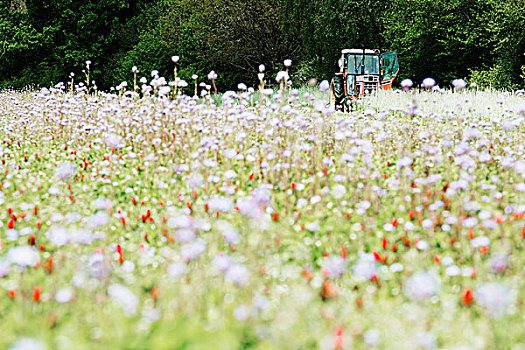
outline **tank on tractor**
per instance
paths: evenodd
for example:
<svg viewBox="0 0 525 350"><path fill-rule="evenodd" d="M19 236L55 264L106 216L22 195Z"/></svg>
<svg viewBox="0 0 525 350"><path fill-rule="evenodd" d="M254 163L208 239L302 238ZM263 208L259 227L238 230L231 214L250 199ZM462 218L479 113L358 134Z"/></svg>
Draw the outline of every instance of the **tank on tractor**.
<svg viewBox="0 0 525 350"><path fill-rule="evenodd" d="M341 57L338 62L339 70L335 75L330 84L330 103L337 110L351 110L356 100L364 95L369 94L377 93L379 89L390 90L393 82L399 70L399 66L396 51L380 53L380 50L362 49L344 49L341 53Z"/></svg>

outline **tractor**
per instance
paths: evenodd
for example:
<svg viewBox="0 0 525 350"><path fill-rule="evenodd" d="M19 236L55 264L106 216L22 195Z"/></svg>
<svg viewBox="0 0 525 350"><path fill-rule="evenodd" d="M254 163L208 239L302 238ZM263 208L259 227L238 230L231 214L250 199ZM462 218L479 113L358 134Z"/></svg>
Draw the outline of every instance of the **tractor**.
<svg viewBox="0 0 525 350"><path fill-rule="evenodd" d="M337 110L348 111L352 110L357 99L369 94L377 93L380 88L384 90L391 90L393 81L399 70L399 66L396 52L389 52L381 53L380 50L362 49L344 49L341 53L341 57L338 62L339 70L331 81L330 88L330 105Z"/></svg>

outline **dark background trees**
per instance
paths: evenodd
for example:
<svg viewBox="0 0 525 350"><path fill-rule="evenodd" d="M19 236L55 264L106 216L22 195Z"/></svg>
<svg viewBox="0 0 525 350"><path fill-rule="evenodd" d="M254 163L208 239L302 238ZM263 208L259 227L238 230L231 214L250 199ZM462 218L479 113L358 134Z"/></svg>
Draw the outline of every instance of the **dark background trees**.
<svg viewBox="0 0 525 350"><path fill-rule="evenodd" d="M312 77L320 79L329 78L337 68L337 59L342 48L376 48L399 51L401 67L400 76L419 80L432 75L441 85L449 85L453 78L475 79L479 84L503 88L523 87L525 70L525 2L521 0L498 1L493 0L188 0L0 0L0 86L23 87L29 85L44 86L66 80L70 72L80 73L86 60L92 60L91 76L100 88L106 89L132 79L131 68L136 65L145 77L154 69L169 78L173 71L172 55L180 55L179 70L181 78L189 80L194 73L203 78L212 69L219 74L218 84L221 89L233 88L239 82L256 84L258 66L263 63L271 77L281 68L283 60L288 58L293 60L292 72L296 82L303 82Z"/></svg>

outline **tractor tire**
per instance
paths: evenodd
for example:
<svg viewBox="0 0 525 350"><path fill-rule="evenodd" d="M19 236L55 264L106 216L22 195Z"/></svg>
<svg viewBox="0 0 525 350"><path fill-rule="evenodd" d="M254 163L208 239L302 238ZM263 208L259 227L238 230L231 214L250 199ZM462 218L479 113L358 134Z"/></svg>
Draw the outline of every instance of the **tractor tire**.
<svg viewBox="0 0 525 350"><path fill-rule="evenodd" d="M343 110L343 112L345 108L344 103L344 83L342 77L336 76L331 80L330 89L330 105L334 107L335 110Z"/></svg>

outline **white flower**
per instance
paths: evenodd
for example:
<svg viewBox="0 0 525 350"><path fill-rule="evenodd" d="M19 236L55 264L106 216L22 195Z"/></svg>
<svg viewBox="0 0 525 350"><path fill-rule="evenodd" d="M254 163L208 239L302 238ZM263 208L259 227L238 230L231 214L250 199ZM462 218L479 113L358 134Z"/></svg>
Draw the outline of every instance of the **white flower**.
<svg viewBox="0 0 525 350"><path fill-rule="evenodd" d="M460 90L465 88L467 84L463 79L456 79L452 81L452 85L456 88L454 89Z"/></svg>
<svg viewBox="0 0 525 350"><path fill-rule="evenodd" d="M470 228L475 226L478 222L477 218L473 217L470 217L463 220L463 226Z"/></svg>
<svg viewBox="0 0 525 350"><path fill-rule="evenodd" d="M440 282L438 278L435 274L427 272L421 271L414 274L407 279L404 285L403 289L404 293L407 297L416 301L422 301L435 295L438 291L440 286Z"/></svg>
<svg viewBox="0 0 525 350"><path fill-rule="evenodd" d="M177 278L187 273L188 271L188 265L180 262L175 262L168 265L167 271L168 275L172 277Z"/></svg>
<svg viewBox="0 0 525 350"><path fill-rule="evenodd" d="M320 202L321 202L321 196L317 195L314 196L310 198L310 203L314 205Z"/></svg>
<svg viewBox="0 0 525 350"><path fill-rule="evenodd" d="M495 282L491 282L482 284L474 290L474 298L478 304L484 307L487 314L491 317L497 318L503 316L508 310L511 305L515 303L516 296L513 290L509 286Z"/></svg>
<svg viewBox="0 0 525 350"><path fill-rule="evenodd" d="M96 214L92 215L89 219L89 223L91 227L95 228L107 225L111 220L111 218L104 212L97 212Z"/></svg>
<svg viewBox="0 0 525 350"><path fill-rule="evenodd" d="M197 258L205 252L206 248L206 241L203 240L199 238L192 242L182 245L180 249L182 255L185 261L195 260Z"/></svg>
<svg viewBox="0 0 525 350"><path fill-rule="evenodd" d="M7 253L7 259L10 263L18 265L22 267L33 266L37 264L40 260L38 252L33 248L29 246L18 246L10 249Z"/></svg>
<svg viewBox="0 0 525 350"><path fill-rule="evenodd" d="M180 57L176 55L171 57L172 62L177 63L179 61Z"/></svg>
<svg viewBox="0 0 525 350"><path fill-rule="evenodd" d="M38 340L31 338L22 338L18 340L8 349L11 350L44 350L47 348L46 347L43 343Z"/></svg>
<svg viewBox="0 0 525 350"><path fill-rule="evenodd" d="M179 215L169 218L167 223L169 228L187 228L191 227L192 223L192 222L189 216L185 215Z"/></svg>
<svg viewBox="0 0 525 350"><path fill-rule="evenodd" d="M336 199L340 199L344 197L347 192L347 190L345 186L341 184L337 184L333 186L331 190L331 195Z"/></svg>
<svg viewBox="0 0 525 350"><path fill-rule="evenodd" d="M441 260L441 264L445 266L449 266L449 265L453 264L454 260L451 257L447 256L442 259Z"/></svg>
<svg viewBox="0 0 525 350"><path fill-rule="evenodd" d="M248 269L244 266L239 264L235 264L231 266L230 267L226 273L226 280L227 280L241 287L243 287L247 285L249 281L250 274Z"/></svg>
<svg viewBox="0 0 525 350"><path fill-rule="evenodd" d="M267 88L269 89L263 89L262 92L263 95L270 96L273 94L273 89Z"/></svg>
<svg viewBox="0 0 525 350"><path fill-rule="evenodd" d="M8 275L10 270L10 264L8 260L3 258L0 258L0 277L4 277Z"/></svg>
<svg viewBox="0 0 525 350"><path fill-rule="evenodd" d="M426 229L427 229L431 228L433 224L432 220L428 219L426 219L422 221L422 227Z"/></svg>
<svg viewBox="0 0 525 350"><path fill-rule="evenodd" d="M416 248L419 250L424 250L428 249L429 245L428 242L427 242L423 240L418 240L416 244Z"/></svg>
<svg viewBox="0 0 525 350"><path fill-rule="evenodd" d="M193 230L185 228L183 228L176 231L175 236L178 242L184 243L193 241L195 238L195 234Z"/></svg>
<svg viewBox="0 0 525 350"><path fill-rule="evenodd" d="M237 175L236 172L230 169L231 170L227 170L224 174L224 178L228 180L230 180L236 178Z"/></svg>
<svg viewBox="0 0 525 350"><path fill-rule="evenodd" d="M398 168L404 168L410 166L413 162L414 161L410 158L406 157L398 160L397 165Z"/></svg>
<svg viewBox="0 0 525 350"><path fill-rule="evenodd" d="M403 271L404 270L404 266L400 263L392 263L394 264L390 265L390 271L394 273Z"/></svg>
<svg viewBox="0 0 525 350"><path fill-rule="evenodd" d="M279 71L277 74L276 79L277 82L280 82L282 80L287 81L289 78L289 76L287 72L283 71Z"/></svg>
<svg viewBox="0 0 525 350"><path fill-rule="evenodd" d="M460 273L461 272L458 266L454 265L451 265L447 267L446 272L445 270L446 275L451 276L458 276Z"/></svg>
<svg viewBox="0 0 525 350"><path fill-rule="evenodd" d="M313 232L318 231L320 228L319 222L317 221L313 221L315 222L309 223L306 226L306 228L307 230Z"/></svg>
<svg viewBox="0 0 525 350"><path fill-rule="evenodd" d="M395 226L391 223L387 223L383 225L383 229L387 232L393 232L395 230Z"/></svg>
<svg viewBox="0 0 525 350"><path fill-rule="evenodd" d="M412 222L406 222L404 225L404 230L406 231L410 231L414 230L415 226Z"/></svg>
<svg viewBox="0 0 525 350"><path fill-rule="evenodd" d="M303 198L300 198L298 199L296 204L297 208L301 208L307 205L308 203L308 201L307 200Z"/></svg>
<svg viewBox="0 0 525 350"><path fill-rule="evenodd" d="M217 79L217 74L212 70L208 75L208 79L210 80L214 80Z"/></svg>
<svg viewBox="0 0 525 350"><path fill-rule="evenodd" d="M406 91L407 90L411 87L412 87L413 83L412 80L408 79L404 79L401 83L402 88Z"/></svg>
<svg viewBox="0 0 525 350"><path fill-rule="evenodd" d="M420 348L427 349L436 349L437 347L437 342L435 337L432 333L426 332L421 332L415 335L415 342Z"/></svg>
<svg viewBox="0 0 525 350"><path fill-rule="evenodd" d="M484 236L480 236L471 240L470 243L472 248L488 247L490 244L490 240L488 237Z"/></svg>
<svg viewBox="0 0 525 350"><path fill-rule="evenodd" d="M64 245L70 242L70 235L67 229L61 226L55 225L54 225L50 227L49 228L45 235L50 241L51 243L57 247L63 246Z"/></svg>
<svg viewBox="0 0 525 350"><path fill-rule="evenodd" d="M247 86L243 83L239 83L237 87L239 91L240 90L243 91L247 89Z"/></svg>
<svg viewBox="0 0 525 350"><path fill-rule="evenodd" d="M491 268L494 273L502 273L505 269L507 265L507 260L508 260L506 255L499 253L495 253L497 254L492 255L489 261L490 261Z"/></svg>
<svg viewBox="0 0 525 350"><path fill-rule="evenodd" d="M96 252L90 256L88 262L88 270L90 274L92 277L101 278L105 276L107 271L106 270L104 264L104 255L100 252Z"/></svg>
<svg viewBox="0 0 525 350"><path fill-rule="evenodd" d="M211 210L223 212L228 212L232 210L233 208L233 203L231 199L223 197L216 196L216 197L211 198L208 203L208 205Z"/></svg>
<svg viewBox="0 0 525 350"><path fill-rule="evenodd" d="M239 321L243 321L249 318L251 314L251 309L247 306L243 305L236 307L233 313L234 317Z"/></svg>
<svg viewBox="0 0 525 350"><path fill-rule="evenodd" d="M139 304L139 300L137 296L131 292L128 288L121 284L116 283L109 286L108 290L108 294L113 301L121 306L125 313L129 316L136 314Z"/></svg>
<svg viewBox="0 0 525 350"><path fill-rule="evenodd" d="M288 59L285 59L284 62L284 66L286 67L290 67L292 64L292 60Z"/></svg>
<svg viewBox="0 0 525 350"><path fill-rule="evenodd" d="M124 139L120 136L112 133L106 136L105 141L108 146L112 148L119 148L119 145L120 147L123 140Z"/></svg>
<svg viewBox="0 0 525 350"><path fill-rule="evenodd" d="M219 255L214 258L212 262L213 264L219 271L224 272L228 270L232 263L230 257L223 253L220 253Z"/></svg>
<svg viewBox="0 0 525 350"><path fill-rule="evenodd" d="M359 259L353 267L352 270L355 276L356 276L360 279L364 280L368 280L372 278L376 272L376 263L373 255L367 254L363 254Z"/></svg>
<svg viewBox="0 0 525 350"><path fill-rule="evenodd" d="M329 89L330 85L331 84L327 81L329 80L323 80L319 85L319 90L321 91L325 91Z"/></svg>
<svg viewBox="0 0 525 350"><path fill-rule="evenodd" d="M58 290L55 295L55 298L57 302L61 303L65 303L69 302L72 298L73 294L73 291L69 288L65 288Z"/></svg>
<svg viewBox="0 0 525 350"><path fill-rule="evenodd" d="M75 165L71 162L65 162L60 165L60 166L56 168L55 173L56 176L61 179L65 179L69 178L75 174Z"/></svg>
<svg viewBox="0 0 525 350"><path fill-rule="evenodd" d="M364 333L364 342L368 345L373 347L377 347L380 345L381 341L380 334L378 330L376 329L370 329Z"/></svg>
<svg viewBox="0 0 525 350"><path fill-rule="evenodd" d="M98 210L107 210L111 208L112 206L112 201L106 198L104 198L100 197L95 200L92 205L93 209Z"/></svg>
<svg viewBox="0 0 525 350"><path fill-rule="evenodd" d="M130 273L134 271L135 269L135 265L132 261L128 260L125 260L122 265L122 269L126 272Z"/></svg>
<svg viewBox="0 0 525 350"><path fill-rule="evenodd" d="M237 229L231 225L228 221L221 220L216 223L216 227L222 234L222 236L225 242L229 244L238 244L240 240L240 235Z"/></svg>
<svg viewBox="0 0 525 350"><path fill-rule="evenodd" d="M322 271L323 275L332 278L337 278L341 276L346 270L348 263L348 261L340 256L335 255L324 258L322 262L323 267Z"/></svg>
<svg viewBox="0 0 525 350"><path fill-rule="evenodd" d="M433 87L435 84L435 80L432 78L428 77L423 80L422 85L423 87L428 89Z"/></svg>

